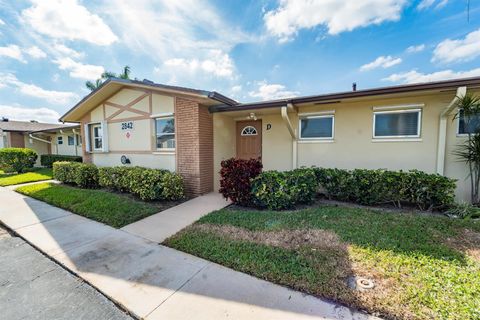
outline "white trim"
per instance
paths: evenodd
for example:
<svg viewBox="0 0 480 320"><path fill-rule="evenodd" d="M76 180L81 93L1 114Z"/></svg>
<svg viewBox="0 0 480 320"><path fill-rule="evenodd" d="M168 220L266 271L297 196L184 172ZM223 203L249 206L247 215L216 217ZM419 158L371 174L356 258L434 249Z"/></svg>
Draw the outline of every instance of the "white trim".
<svg viewBox="0 0 480 320"><path fill-rule="evenodd" d="M459 123L460 125L460 116L459 116L457 117L456 118L456 136L459 138L463 138L468 137L468 133L461 133L459 132L460 128ZM460 108L459 111L460 113Z"/></svg>
<svg viewBox="0 0 480 320"><path fill-rule="evenodd" d="M405 109L401 110L379 111L373 112L373 118L372 135L373 139L379 140L390 139L401 139L416 138L420 138L421 134L421 130L422 124L421 126L422 118L422 109ZM378 114L390 114L407 113L411 113L413 112L418 112L417 117L417 134L415 135L402 135L380 136L376 136L375 134L376 116Z"/></svg>
<svg viewBox="0 0 480 320"><path fill-rule="evenodd" d="M91 148L92 146L91 150L94 152L103 152L103 140L102 123L100 122L95 122L97 123L93 123L89 124L89 125L92 130L92 139L93 137L92 143L93 141ZM96 148L95 145L95 140L99 138L101 138L102 143L102 147L100 148ZM99 131L97 132L101 132L102 136L98 137L95 136L95 132L94 128L96 127L99 127Z"/></svg>
<svg viewBox="0 0 480 320"><path fill-rule="evenodd" d="M335 126L335 116L332 114L327 114L323 115L315 115L299 117L299 122L298 126L299 130L299 141L314 140L334 140ZM327 137L302 137L302 128L301 124L302 120L307 119L315 119L317 118L331 118L332 120L332 125L331 136Z"/></svg>
<svg viewBox="0 0 480 320"><path fill-rule="evenodd" d="M302 113L298 113L298 116L301 117L320 115L333 115L335 114L335 110L330 110L328 111L324 111L312 112Z"/></svg>
<svg viewBox="0 0 480 320"><path fill-rule="evenodd" d="M157 133L156 120L159 119L164 119L173 118L175 124L175 118L174 114L171 113L171 114L164 116L153 118L154 124L154 142L155 150L158 152L167 151L165 152L174 151L177 149L175 148L159 148L157 144L157 139L159 136L168 135L172 135L174 136L174 140L175 146L176 148L176 138L177 136L175 130L176 132L176 127L174 124L174 132L172 133L163 133L159 135Z"/></svg>
<svg viewBox="0 0 480 320"><path fill-rule="evenodd" d="M175 149L169 148L170 149L164 148L166 149L157 149L159 150L163 150L161 151L155 151L151 153L154 155L175 155L176 153Z"/></svg>
<svg viewBox="0 0 480 320"><path fill-rule="evenodd" d="M380 106L373 106L372 109L373 111L392 110L412 109L417 109L424 108L425 106L425 104L421 103L417 104L408 104L400 105Z"/></svg>
<svg viewBox="0 0 480 320"><path fill-rule="evenodd" d="M317 139L311 140L299 140L298 143L301 144L307 144L324 143L333 143L336 141L333 139L323 139L325 140Z"/></svg>
<svg viewBox="0 0 480 320"><path fill-rule="evenodd" d="M241 136L257 136L258 134L257 130L254 126L248 125L244 127L241 131ZM253 133L244 133L247 128L249 128L253 129Z"/></svg>
<svg viewBox="0 0 480 320"><path fill-rule="evenodd" d="M174 115L174 113L157 113L159 114L154 114L149 117L152 118L158 118L169 117L173 117Z"/></svg>
<svg viewBox="0 0 480 320"><path fill-rule="evenodd" d="M383 139L375 138L371 140L371 141L375 143L390 142L421 142L424 140L421 138L401 138L395 139L389 138Z"/></svg>

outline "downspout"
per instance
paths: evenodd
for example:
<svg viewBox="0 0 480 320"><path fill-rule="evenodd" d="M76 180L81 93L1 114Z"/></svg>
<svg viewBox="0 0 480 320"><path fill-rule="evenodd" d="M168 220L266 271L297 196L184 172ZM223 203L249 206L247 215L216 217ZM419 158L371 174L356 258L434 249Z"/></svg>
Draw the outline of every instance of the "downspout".
<svg viewBox="0 0 480 320"><path fill-rule="evenodd" d="M43 142L48 144L52 144L52 142L47 140L42 139L34 136L33 135L31 132L29 135L29 137L35 140Z"/></svg>
<svg viewBox="0 0 480 320"><path fill-rule="evenodd" d="M292 138L292 169L296 169L297 167L297 136L296 131L293 127L289 117L288 114L288 109L295 110L294 106L290 103L289 103L285 106L281 107L281 115L290 134Z"/></svg>
<svg viewBox="0 0 480 320"><path fill-rule="evenodd" d="M78 143L78 139L77 137L81 134L77 132L76 129L73 128L72 131L74 135L74 145L75 155L78 156L78 150L77 152Z"/></svg>
<svg viewBox="0 0 480 320"><path fill-rule="evenodd" d="M445 160L446 148L447 124L448 117L453 109L455 108L457 102L461 97L465 96L468 87L458 87L457 89L456 96L452 100L448 106L444 109L440 115L439 131L438 136L437 161L437 165L436 172L441 175L445 174L444 173Z"/></svg>

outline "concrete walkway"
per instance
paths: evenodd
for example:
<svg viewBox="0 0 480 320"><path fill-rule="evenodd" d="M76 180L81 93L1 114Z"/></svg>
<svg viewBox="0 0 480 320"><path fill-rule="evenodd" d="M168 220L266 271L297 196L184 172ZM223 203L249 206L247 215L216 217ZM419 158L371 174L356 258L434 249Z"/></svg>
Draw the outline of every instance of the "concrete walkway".
<svg viewBox="0 0 480 320"><path fill-rule="evenodd" d="M300 319L374 319L359 312L246 275L193 256L159 245L145 239L82 217L19 194L5 188L0 188L0 221L42 251L88 282L104 294L123 306L139 318L156 319Z"/></svg>
<svg viewBox="0 0 480 320"><path fill-rule="evenodd" d="M231 203L225 200L221 194L214 192L189 200L177 206L173 207L121 228L127 232L158 243L162 242L167 238L177 233L177 232L191 224L203 216L213 211L222 209Z"/></svg>

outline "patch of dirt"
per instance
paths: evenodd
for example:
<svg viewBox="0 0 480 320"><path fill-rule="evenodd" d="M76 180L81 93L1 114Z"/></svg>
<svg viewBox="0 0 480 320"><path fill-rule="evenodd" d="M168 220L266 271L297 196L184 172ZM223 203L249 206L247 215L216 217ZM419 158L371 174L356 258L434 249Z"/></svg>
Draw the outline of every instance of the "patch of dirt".
<svg viewBox="0 0 480 320"><path fill-rule="evenodd" d="M463 252L470 257L476 261L480 263L480 233L474 231L469 229L463 229L461 233L455 237L446 239L446 244L456 250Z"/></svg>

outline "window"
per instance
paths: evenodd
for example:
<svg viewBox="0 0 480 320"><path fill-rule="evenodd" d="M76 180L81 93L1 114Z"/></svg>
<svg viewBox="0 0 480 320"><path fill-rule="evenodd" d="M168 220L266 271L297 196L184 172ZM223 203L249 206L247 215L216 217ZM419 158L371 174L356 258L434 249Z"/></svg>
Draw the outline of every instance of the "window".
<svg viewBox="0 0 480 320"><path fill-rule="evenodd" d="M248 136L257 135L257 131L255 127L251 126L247 126L242 130L241 135L244 136Z"/></svg>
<svg viewBox="0 0 480 320"><path fill-rule="evenodd" d="M175 149L175 126L174 117L163 117L155 119L156 145L157 149Z"/></svg>
<svg viewBox="0 0 480 320"><path fill-rule="evenodd" d="M421 109L412 109L410 110L380 111L374 112L373 127L373 138L416 138L420 137Z"/></svg>
<svg viewBox="0 0 480 320"><path fill-rule="evenodd" d="M91 126L93 142L93 150L97 151L103 149L103 135L102 128L100 124L95 124L91 125Z"/></svg>
<svg viewBox="0 0 480 320"><path fill-rule="evenodd" d="M81 135L77 134L75 135L76 139L76 145L78 146L82 145L82 139Z"/></svg>
<svg viewBox="0 0 480 320"><path fill-rule="evenodd" d="M480 115L475 115L471 117L465 118L462 108L460 111L459 109L458 122L458 128L457 133L460 135L464 135L469 134L478 133L480 129Z"/></svg>
<svg viewBox="0 0 480 320"><path fill-rule="evenodd" d="M70 136L66 137L68 138L68 144L69 146L73 146L75 144L74 141L74 136Z"/></svg>
<svg viewBox="0 0 480 320"><path fill-rule="evenodd" d="M58 136L57 139L57 143L58 145L62 145L63 143L63 136Z"/></svg>
<svg viewBox="0 0 480 320"><path fill-rule="evenodd" d="M333 139L334 129L334 115L322 115L320 116L312 116L304 117L300 118L300 139Z"/></svg>

